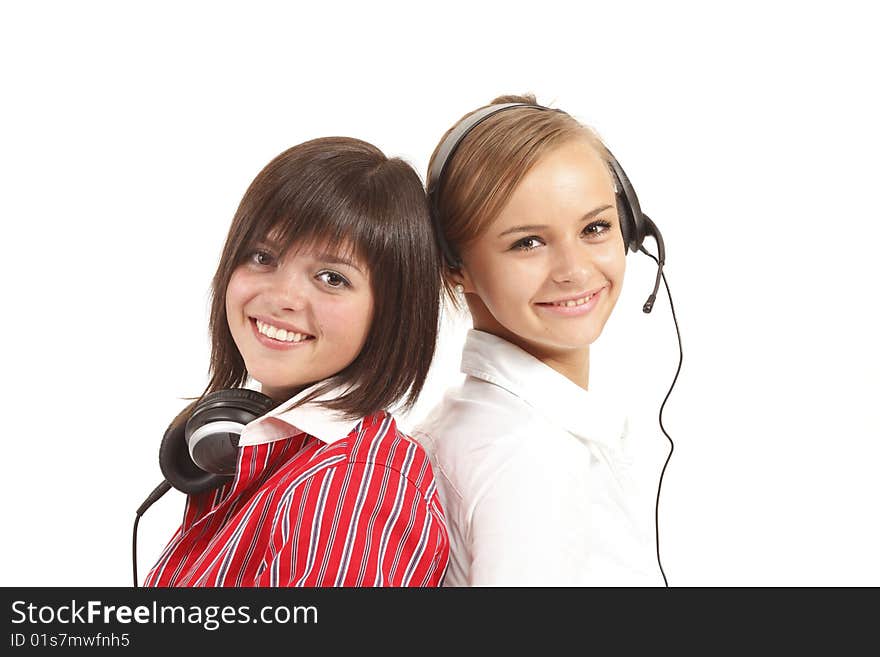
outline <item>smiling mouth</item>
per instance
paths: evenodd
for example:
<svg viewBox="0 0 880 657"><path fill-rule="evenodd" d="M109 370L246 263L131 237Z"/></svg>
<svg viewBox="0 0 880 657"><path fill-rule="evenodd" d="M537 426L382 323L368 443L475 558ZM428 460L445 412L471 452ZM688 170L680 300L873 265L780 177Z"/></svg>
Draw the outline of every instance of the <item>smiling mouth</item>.
<svg viewBox="0 0 880 657"><path fill-rule="evenodd" d="M581 306L587 303L597 294L601 291L601 289L581 297L554 302L538 302L536 305L556 307L574 307Z"/></svg>
<svg viewBox="0 0 880 657"><path fill-rule="evenodd" d="M315 337L309 334L301 333L287 330L283 328L279 328L256 319L254 320L258 332L267 337L281 342L296 343L315 339Z"/></svg>

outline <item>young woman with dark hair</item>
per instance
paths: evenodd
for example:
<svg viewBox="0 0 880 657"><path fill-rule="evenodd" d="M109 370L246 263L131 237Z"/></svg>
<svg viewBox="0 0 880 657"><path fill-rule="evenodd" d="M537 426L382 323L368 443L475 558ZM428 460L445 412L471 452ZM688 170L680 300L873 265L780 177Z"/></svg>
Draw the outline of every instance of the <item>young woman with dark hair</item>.
<svg viewBox="0 0 880 657"><path fill-rule="evenodd" d="M398 429L388 409L398 404L410 408L420 392L433 356L437 334L440 270L422 183L411 166L362 141L348 138L322 138L300 144L280 154L263 169L248 188L235 215L213 281L210 323L211 343L210 383L204 393L172 422L163 442L163 471L171 484L189 493L182 524L146 578L149 586L430 586L441 582L449 556L447 532L429 461L421 447ZM198 416L208 415L230 399L256 403L258 417L244 424L233 455L233 472L205 475L189 459L187 447L196 462L206 424L193 428ZM241 421L228 419L218 423L222 434ZM251 381L260 383L260 392L241 389Z"/></svg>

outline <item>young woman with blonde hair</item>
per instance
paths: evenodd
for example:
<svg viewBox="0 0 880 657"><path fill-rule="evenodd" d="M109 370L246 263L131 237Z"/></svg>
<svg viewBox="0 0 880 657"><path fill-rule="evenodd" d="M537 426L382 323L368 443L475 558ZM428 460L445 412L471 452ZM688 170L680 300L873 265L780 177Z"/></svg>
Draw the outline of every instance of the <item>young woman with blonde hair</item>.
<svg viewBox="0 0 880 657"><path fill-rule="evenodd" d="M428 188L438 240L446 259L444 279L453 304L466 303L473 320L462 354L463 385L450 391L413 433L430 453L450 529L451 557L444 585L635 585L662 585L661 571L652 554L649 518L637 517L627 475L626 418L619 404L589 387L589 348L601 333L620 295L628 250L637 250L647 235L663 244L653 223L641 213L625 174L595 133L568 114L538 105L533 96L504 96L462 118L439 142L429 165Z"/></svg>

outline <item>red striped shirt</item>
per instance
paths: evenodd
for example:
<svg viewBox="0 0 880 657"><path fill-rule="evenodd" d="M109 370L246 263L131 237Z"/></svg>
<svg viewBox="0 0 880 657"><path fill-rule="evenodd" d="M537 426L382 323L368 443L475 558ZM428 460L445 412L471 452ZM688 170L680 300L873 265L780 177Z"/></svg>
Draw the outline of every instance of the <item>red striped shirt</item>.
<svg viewBox="0 0 880 657"><path fill-rule="evenodd" d="M398 430L392 416L381 411L360 421L345 438L328 444L303 432L273 442L240 447L237 473L233 481L216 490L188 496L183 522L146 578L146 586L439 586L446 569L449 551L447 531L429 460L420 445Z"/></svg>

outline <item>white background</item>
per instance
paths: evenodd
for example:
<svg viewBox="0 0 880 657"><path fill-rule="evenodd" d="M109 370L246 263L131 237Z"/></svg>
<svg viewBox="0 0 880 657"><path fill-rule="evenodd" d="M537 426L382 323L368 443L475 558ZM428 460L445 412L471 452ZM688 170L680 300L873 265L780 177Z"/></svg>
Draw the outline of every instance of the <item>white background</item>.
<svg viewBox="0 0 880 657"><path fill-rule="evenodd" d="M422 176L436 141L458 117L500 94L530 91L595 128L617 155L666 240L668 277L684 341L684 367L664 413L664 425L676 444L659 497L662 562L671 586L880 585L878 378L878 126L876 22L860 2L671 3L513 2L382 3L4 3L0 13L0 219L2 223L2 348L4 413L0 585L130 585L134 510L161 479L157 462L159 440L171 418L208 380L207 293L232 214L251 179L275 154L306 139L329 135L357 136L411 162ZM653 283L654 263L639 255L629 257L626 286L614 315L593 350L592 385L627 393L648 487L654 485L668 448L655 416L677 366L678 350L666 293L649 316L639 310ZM139 574L142 578L180 521L184 496L173 490L145 514L139 530ZM418 407L400 423L411 427L457 378L458 350L465 323L447 325L429 384Z"/></svg>

